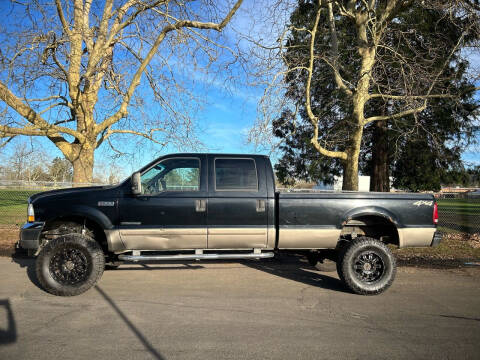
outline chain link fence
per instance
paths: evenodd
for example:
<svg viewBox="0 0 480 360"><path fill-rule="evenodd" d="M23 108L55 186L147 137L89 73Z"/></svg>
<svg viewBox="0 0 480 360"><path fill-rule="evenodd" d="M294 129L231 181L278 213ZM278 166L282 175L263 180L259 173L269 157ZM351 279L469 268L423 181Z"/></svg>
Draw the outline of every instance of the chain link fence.
<svg viewBox="0 0 480 360"><path fill-rule="evenodd" d="M441 193L435 194L438 203L439 215L439 226L440 230L447 232L470 233L468 234L480 233L480 191L464 193ZM26 221L27 201L28 197L39 192L56 189L73 187L74 183L46 182L6 181L0 180L0 228L17 228ZM91 186L104 185L106 184L84 184L81 186Z"/></svg>
<svg viewBox="0 0 480 360"><path fill-rule="evenodd" d="M45 191L57 189L74 187L74 184L70 182L56 182L34 181L8 180L0 180L0 228L17 228L26 222L27 214L27 199L33 194ZM82 186L93 186L104 185L106 184L94 183L82 184Z"/></svg>
<svg viewBox="0 0 480 360"><path fill-rule="evenodd" d="M439 225L441 231L448 232L455 232L473 234L480 234L480 192L478 191L463 193L444 193L436 194L439 214Z"/></svg>

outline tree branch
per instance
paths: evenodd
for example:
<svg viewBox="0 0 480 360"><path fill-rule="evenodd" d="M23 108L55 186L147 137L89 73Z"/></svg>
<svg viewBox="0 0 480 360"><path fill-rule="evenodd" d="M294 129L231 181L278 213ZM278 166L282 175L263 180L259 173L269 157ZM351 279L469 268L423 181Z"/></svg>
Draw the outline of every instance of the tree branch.
<svg viewBox="0 0 480 360"><path fill-rule="evenodd" d="M73 29L70 36L70 52L68 56L70 62L67 79L71 98L74 104L79 101L80 93L80 73L82 53L82 45L83 39L82 34L84 17L83 19L83 0L74 0L74 22Z"/></svg>
<svg viewBox="0 0 480 360"><path fill-rule="evenodd" d="M98 36L94 45L92 49L89 49L90 55L85 74L86 79L90 77L102 57L101 55L102 51L105 47L107 35L109 24L110 19L112 15L111 13L113 5L113 0L107 0L105 3L102 16L100 23L98 32ZM122 6L119 10L120 12L123 8L125 12L133 4L133 0L130 0Z"/></svg>
<svg viewBox="0 0 480 360"><path fill-rule="evenodd" d="M311 32L309 65L307 70L308 72L306 87L306 108L309 119L314 128L314 135L311 139L312 144L317 151L322 154L329 157L339 158L345 160L347 159L347 155L345 152L333 151L328 150L320 145L318 141L318 135L319 131L318 126L318 119L313 113L311 107L311 84L313 72L314 62L314 55L315 39L322 8L320 5L317 11L315 22L313 28ZM321 0L319 0L319 6L320 4Z"/></svg>
<svg viewBox="0 0 480 360"><path fill-rule="evenodd" d="M0 144L0 149L2 149L4 147L17 136L15 135L8 137L8 139L4 141Z"/></svg>
<svg viewBox="0 0 480 360"><path fill-rule="evenodd" d="M97 134L109 127L117 122L127 114L127 108L131 98L135 90L140 83L141 76L157 51L160 45L168 33L185 27L190 27L200 29L210 29L218 31L221 31L231 19L240 6L243 0L238 0L226 16L221 23L203 22L188 20L180 20L173 24L166 25L159 34L149 52L145 57L134 75L118 111L100 124L95 126L95 131Z"/></svg>
<svg viewBox="0 0 480 360"><path fill-rule="evenodd" d="M58 44L57 40L56 42L55 34L53 34L53 40L52 44L48 45L46 49L45 48L46 51L51 50L52 58L53 59L55 63L65 76L65 79L68 79L68 73L64 66L59 61L56 55L57 48Z"/></svg>
<svg viewBox="0 0 480 360"><path fill-rule="evenodd" d="M100 29L98 38L91 54L85 75L87 78L93 74L98 63L102 58L101 54L103 54L112 44L116 35L123 29L132 23L135 18L140 14L145 11L159 5L168 1L162 0L155 1L149 4L144 4L136 9L133 14L129 16L127 20L123 21L123 18L131 7L136 4L136 0L129 0L116 11L116 16L109 34L107 34L109 21L113 15L111 13L113 2L110 0L105 5L104 10L100 24Z"/></svg>
<svg viewBox="0 0 480 360"><path fill-rule="evenodd" d="M340 74L338 70L338 67L330 62L327 58L323 56L319 56L318 58L323 61L331 68L334 73L334 78L338 88L342 90L349 96L353 96L353 92L345 85L348 83Z"/></svg>
<svg viewBox="0 0 480 360"><path fill-rule="evenodd" d="M30 107L24 103L21 99L16 96L6 87L4 83L0 81L0 99L3 101L20 115L34 126L25 127L27 133L16 133L14 134L30 135L31 130L35 129L42 132L43 135L52 135L60 133L65 133L73 136L79 140L84 140L84 135L72 129L58 126L50 124L46 121Z"/></svg>
<svg viewBox="0 0 480 360"><path fill-rule="evenodd" d="M155 128L148 131L150 132L147 133L143 133L138 131L130 130L121 130L123 129L112 130L108 129L101 137L97 142L96 147L97 148L106 140L112 135L115 134L129 134L143 137L155 143L165 146L166 144L165 142L161 142L153 138L154 132L159 131L164 131L164 129L160 128Z"/></svg>
<svg viewBox="0 0 480 360"><path fill-rule="evenodd" d="M0 137L6 137L19 135L34 136L45 136L47 132L39 130L37 128L30 126L20 128L7 126L8 125L0 125Z"/></svg>
<svg viewBox="0 0 480 360"><path fill-rule="evenodd" d="M94 43L93 38L93 29L90 29L89 24L89 17L92 0L86 0L84 5L83 18L83 28L84 40L88 51L91 51Z"/></svg>
<svg viewBox="0 0 480 360"><path fill-rule="evenodd" d="M155 1L150 4L145 4L141 7L137 8L135 12L131 15L126 20L122 22L123 17L128 9L133 4L127 5L129 2L125 4L126 8L124 10L123 7L119 10L119 14L115 20L115 24L113 26L108 40L105 45L109 46L113 39L118 33L120 31L132 23L138 16L138 15L147 10L155 7L163 3L168 2L164 0L158 0L160 1Z"/></svg>
<svg viewBox="0 0 480 360"><path fill-rule="evenodd" d="M50 110L56 107L61 106L65 106L70 108L68 104L69 103L62 102L58 102L60 103L55 103L50 105L46 108L40 111L38 114L41 115Z"/></svg>
<svg viewBox="0 0 480 360"><path fill-rule="evenodd" d="M47 136L62 152L67 158L67 160L71 158L74 151L73 146L59 134L55 131L51 129L41 130L31 126L20 128L12 127L5 125L0 125L0 138L7 137L10 138L1 145L3 146L7 143L14 137L18 135L35 136Z"/></svg>
<svg viewBox="0 0 480 360"><path fill-rule="evenodd" d="M28 102L36 102L47 101L55 99L62 99L66 101L67 101L66 98L60 95L54 95L43 98L39 98L25 99Z"/></svg>
<svg viewBox="0 0 480 360"><path fill-rule="evenodd" d="M412 109L406 110L395 114L383 116L375 116L368 118L364 120L363 125L373 121L379 121L391 119L399 118L420 112L426 109L427 105L427 99L430 98L455 97L448 94L431 94L437 80L448 64L452 56L459 47L467 31L472 25L470 25L467 30L463 31L457 42L453 48L448 55L443 65L437 73L434 78L428 89L427 94L420 96L401 96L389 95L375 94L369 95L370 98L375 97L384 97L392 99L424 99L423 105L419 107ZM480 87L472 87L464 92L474 91L480 88Z"/></svg>
<svg viewBox="0 0 480 360"><path fill-rule="evenodd" d="M327 61L327 63L332 69L334 73L334 78L338 88L345 92L349 96L353 95L352 91L347 87L344 81L339 72L338 63L337 61L339 56L338 51L338 41L333 12L333 6L330 0L327 5L328 9L328 13L329 25L332 41L332 51L333 61L331 64ZM321 6L320 1L318 6Z"/></svg>
<svg viewBox="0 0 480 360"><path fill-rule="evenodd" d="M464 38L467 33L474 24L470 24L462 33L457 42L450 52L443 65L438 72L432 82L428 90L427 95L429 95L433 89L438 79L449 63L454 53L456 52Z"/></svg>
<svg viewBox="0 0 480 360"><path fill-rule="evenodd" d="M467 93L475 91L480 90L480 86L478 87L472 87L465 90L458 94L436 94L414 95L392 95L379 93L371 94L370 93L369 98L381 98L397 100L419 99L438 98L454 98Z"/></svg>
<svg viewBox="0 0 480 360"><path fill-rule="evenodd" d="M63 30L67 36L70 36L70 29L68 24L65 18L64 14L60 0L55 0L57 12L61 22Z"/></svg>
<svg viewBox="0 0 480 360"><path fill-rule="evenodd" d="M425 100L422 106L412 109L407 110L390 115L382 116L373 116L365 119L364 121L364 125L371 122L375 121L379 121L393 119L399 118L417 113L418 113L425 110L427 106L427 101Z"/></svg>

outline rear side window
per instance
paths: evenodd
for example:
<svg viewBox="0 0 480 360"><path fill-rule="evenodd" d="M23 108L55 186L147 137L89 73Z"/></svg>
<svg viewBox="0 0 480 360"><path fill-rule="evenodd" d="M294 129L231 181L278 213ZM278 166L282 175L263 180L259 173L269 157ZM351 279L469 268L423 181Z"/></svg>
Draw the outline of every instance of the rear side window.
<svg viewBox="0 0 480 360"><path fill-rule="evenodd" d="M215 185L216 191L258 191L258 183L256 167L253 159L215 159Z"/></svg>

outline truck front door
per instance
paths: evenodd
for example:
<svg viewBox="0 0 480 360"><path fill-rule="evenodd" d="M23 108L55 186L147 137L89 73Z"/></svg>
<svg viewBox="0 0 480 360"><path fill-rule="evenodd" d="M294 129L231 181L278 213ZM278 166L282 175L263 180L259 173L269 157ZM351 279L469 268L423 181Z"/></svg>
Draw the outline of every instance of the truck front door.
<svg viewBox="0 0 480 360"><path fill-rule="evenodd" d="M261 176L265 171L259 171L256 160L248 157L233 157L209 156L209 179L208 222L208 249L240 249L265 248L267 243L267 196L265 176ZM261 166L265 166L262 160Z"/></svg>
<svg viewBox="0 0 480 360"><path fill-rule="evenodd" d="M150 250L175 249L188 249L207 248L207 220L206 215L207 205L206 165L206 155L187 157L168 157L141 173L142 194L138 195L126 194L124 198L120 200L119 227L121 239L127 249Z"/></svg>

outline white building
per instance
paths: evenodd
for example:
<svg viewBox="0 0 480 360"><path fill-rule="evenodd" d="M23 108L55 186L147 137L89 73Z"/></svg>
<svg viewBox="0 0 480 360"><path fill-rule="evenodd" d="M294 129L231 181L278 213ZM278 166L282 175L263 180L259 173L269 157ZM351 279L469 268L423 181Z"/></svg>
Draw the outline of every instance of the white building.
<svg viewBox="0 0 480 360"><path fill-rule="evenodd" d="M323 183L320 183L313 188L319 190L341 191L342 189L343 176L339 176L334 178L334 184L329 184L327 185ZM364 192L369 192L370 190L370 176L359 176L359 191Z"/></svg>

